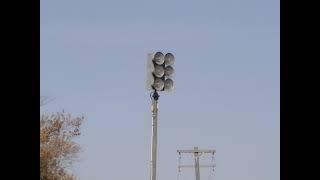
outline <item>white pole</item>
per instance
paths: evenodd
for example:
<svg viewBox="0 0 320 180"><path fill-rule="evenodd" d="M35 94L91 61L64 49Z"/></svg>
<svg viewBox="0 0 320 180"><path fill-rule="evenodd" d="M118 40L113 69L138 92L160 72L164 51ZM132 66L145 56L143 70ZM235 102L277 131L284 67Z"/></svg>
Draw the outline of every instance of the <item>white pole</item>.
<svg viewBox="0 0 320 180"><path fill-rule="evenodd" d="M157 151L157 121L158 107L158 103L157 101L159 96L155 90L152 101L152 136L152 140L151 145L152 143L151 150L151 171L150 180L156 180L156 169Z"/></svg>
<svg viewBox="0 0 320 180"><path fill-rule="evenodd" d="M199 152L196 151L198 151L198 147L194 147L195 153L194 151L195 161L195 172L196 180L200 180L200 175L199 160Z"/></svg>

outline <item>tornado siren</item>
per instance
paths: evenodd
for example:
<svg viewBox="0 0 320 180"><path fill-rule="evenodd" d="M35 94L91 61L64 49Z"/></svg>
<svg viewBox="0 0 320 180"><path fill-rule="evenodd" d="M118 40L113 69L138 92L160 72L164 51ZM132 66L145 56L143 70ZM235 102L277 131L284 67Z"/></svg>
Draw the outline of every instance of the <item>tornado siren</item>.
<svg viewBox="0 0 320 180"><path fill-rule="evenodd" d="M155 90L158 91L171 91L174 89L174 85L173 76L175 72L173 65L174 65L175 59L173 54L172 53L168 53L164 55L162 52L155 52L157 53L152 53L148 54L147 61L147 73L146 88L151 91Z"/></svg>

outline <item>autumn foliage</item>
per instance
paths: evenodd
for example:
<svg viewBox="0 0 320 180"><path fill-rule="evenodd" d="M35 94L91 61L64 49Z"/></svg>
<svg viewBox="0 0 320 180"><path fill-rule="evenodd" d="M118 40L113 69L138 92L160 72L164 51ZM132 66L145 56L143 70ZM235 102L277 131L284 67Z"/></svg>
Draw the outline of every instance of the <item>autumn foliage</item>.
<svg viewBox="0 0 320 180"><path fill-rule="evenodd" d="M80 146L74 140L74 138L80 135L80 126L83 121L84 117L71 117L71 115L64 112L60 113L44 114L40 115L40 180L75 180L76 178L69 170L72 164L77 158L80 151Z"/></svg>

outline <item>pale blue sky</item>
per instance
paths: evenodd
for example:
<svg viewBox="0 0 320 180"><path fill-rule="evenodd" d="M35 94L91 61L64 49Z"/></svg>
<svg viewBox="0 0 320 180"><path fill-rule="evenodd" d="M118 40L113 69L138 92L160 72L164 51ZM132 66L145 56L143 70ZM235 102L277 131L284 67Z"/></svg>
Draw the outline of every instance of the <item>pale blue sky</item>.
<svg viewBox="0 0 320 180"><path fill-rule="evenodd" d="M79 141L83 148L81 159L72 169L83 180L149 180L151 117L149 92L144 89L146 55L150 52L158 51L171 52L176 56L176 90L169 94L160 94L159 106L158 169L158 180L177 179L177 149L193 148L193 146L216 149L216 167L213 180L280 180L279 93L280 88L279 5L279 0L213 0L209 1L173 0L154 1L150 0L119 0L115 1L99 0L41 0L41 95L52 97L56 99L44 107L41 111L52 112L64 110L75 115L84 115L87 119L83 126L83 133ZM180 180L193 180L194 176L192 169L184 169ZM208 179L208 172L203 170L201 175L203 179Z"/></svg>

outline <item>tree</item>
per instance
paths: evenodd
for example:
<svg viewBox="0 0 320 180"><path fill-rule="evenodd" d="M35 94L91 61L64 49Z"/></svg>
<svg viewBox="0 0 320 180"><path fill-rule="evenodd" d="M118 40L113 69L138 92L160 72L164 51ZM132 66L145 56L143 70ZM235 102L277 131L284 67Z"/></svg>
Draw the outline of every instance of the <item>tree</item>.
<svg viewBox="0 0 320 180"><path fill-rule="evenodd" d="M40 115L40 180L75 180L76 178L68 169L76 159L80 150L80 145L74 142L74 138L80 135L80 127L85 117L73 117L69 114L64 112L60 113L44 114Z"/></svg>

